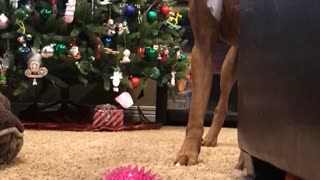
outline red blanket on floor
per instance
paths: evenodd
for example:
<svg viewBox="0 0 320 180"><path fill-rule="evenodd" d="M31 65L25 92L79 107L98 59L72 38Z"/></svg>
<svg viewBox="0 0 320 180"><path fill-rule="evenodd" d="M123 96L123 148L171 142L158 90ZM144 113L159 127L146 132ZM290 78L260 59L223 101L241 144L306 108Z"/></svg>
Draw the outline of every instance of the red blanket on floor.
<svg viewBox="0 0 320 180"><path fill-rule="evenodd" d="M75 111L70 110L68 111L58 111L60 110L52 111L41 111L38 109L31 106L29 109L20 114L20 118L23 124L26 129L56 130L73 131L113 131L136 130L157 129L161 128L161 123L148 123L144 122L138 123L129 122L125 120L124 125L114 128L109 127L105 127L98 129L92 126L93 119L92 118L92 107L86 107L78 108L81 110Z"/></svg>
<svg viewBox="0 0 320 180"><path fill-rule="evenodd" d="M86 124L66 123L62 123L42 122L25 122L27 123L23 123L25 128L25 129L29 129L54 130L73 131L116 131L133 130L137 130L156 129L160 129L162 124L158 123L144 123L128 125L125 125L121 127L115 128L111 128L105 127L98 130L94 129L91 124Z"/></svg>

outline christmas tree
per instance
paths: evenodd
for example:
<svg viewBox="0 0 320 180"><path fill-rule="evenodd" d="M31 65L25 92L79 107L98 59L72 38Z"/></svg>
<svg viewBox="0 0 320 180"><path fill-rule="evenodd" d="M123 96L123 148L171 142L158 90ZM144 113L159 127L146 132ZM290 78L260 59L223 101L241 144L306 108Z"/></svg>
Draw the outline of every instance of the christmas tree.
<svg viewBox="0 0 320 180"><path fill-rule="evenodd" d="M172 11L170 7L175 4L175 0L90 0L64 0L60 1L52 0L0 0L0 53L1 61L0 84L6 84L16 96L23 94L35 87L44 90L53 86L60 88L67 88L75 84L81 83L85 86L91 83L103 84L105 91L122 92L145 85L145 82L149 79L155 80L159 86L164 86L174 87L177 80L186 78L189 73L189 61L181 49L187 42L181 38L184 32L179 23L182 17L181 13Z"/></svg>

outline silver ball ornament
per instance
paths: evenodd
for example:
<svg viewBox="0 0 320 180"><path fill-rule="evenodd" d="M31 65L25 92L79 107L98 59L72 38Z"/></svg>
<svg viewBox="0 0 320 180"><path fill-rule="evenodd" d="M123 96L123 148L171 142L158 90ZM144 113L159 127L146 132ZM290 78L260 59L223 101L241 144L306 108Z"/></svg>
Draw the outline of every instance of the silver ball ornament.
<svg viewBox="0 0 320 180"><path fill-rule="evenodd" d="M47 58L49 58L53 56L54 54L54 45L56 44L50 44L52 45L45 46L41 51L41 53L42 57Z"/></svg>

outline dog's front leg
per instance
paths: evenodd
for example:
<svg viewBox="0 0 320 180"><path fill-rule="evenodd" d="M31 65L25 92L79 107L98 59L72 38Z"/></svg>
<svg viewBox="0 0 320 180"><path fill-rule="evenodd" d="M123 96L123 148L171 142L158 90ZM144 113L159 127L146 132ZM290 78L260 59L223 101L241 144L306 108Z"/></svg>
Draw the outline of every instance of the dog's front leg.
<svg viewBox="0 0 320 180"><path fill-rule="evenodd" d="M198 159L198 155L200 151L201 144L201 140L203 133L203 122L206 111L211 88L211 84L213 75L213 68L212 63L208 63L208 59L210 59L210 56L195 46L192 53L192 62L191 66L192 76L192 96L189 116L187 128L184 142L177 156L175 163L177 166L182 165L192 165L196 164Z"/></svg>
<svg viewBox="0 0 320 180"><path fill-rule="evenodd" d="M206 5L206 1L200 1L190 0L189 4L190 10L190 20L193 32L195 43L192 52L191 64L192 82L192 96L188 122L184 143L178 153L175 161L175 165L193 165L198 163L198 155L200 151L203 132L203 121L207 110L208 100L210 95L213 76L213 57L214 48L218 35L218 23L211 15L210 11Z"/></svg>
<svg viewBox="0 0 320 180"><path fill-rule="evenodd" d="M228 111L228 103L231 90L237 79L237 58L236 60L238 48L234 46L232 46L229 50L224 60L221 72L220 89L220 95L218 103L214 111L214 115L211 126L208 132L204 138L202 142L203 147L204 146L210 147L214 147L217 145L217 141L219 133L222 127Z"/></svg>

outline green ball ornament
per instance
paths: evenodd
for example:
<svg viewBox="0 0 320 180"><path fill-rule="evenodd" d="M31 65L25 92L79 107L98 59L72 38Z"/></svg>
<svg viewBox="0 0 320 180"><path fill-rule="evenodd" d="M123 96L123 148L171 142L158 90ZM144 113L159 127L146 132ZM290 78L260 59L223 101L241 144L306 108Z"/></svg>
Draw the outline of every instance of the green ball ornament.
<svg viewBox="0 0 320 180"><path fill-rule="evenodd" d="M61 54L66 52L67 50L67 49L66 45L62 44L56 44L56 46L54 48L55 53L57 54Z"/></svg>
<svg viewBox="0 0 320 180"><path fill-rule="evenodd" d="M149 22L155 22L153 21L157 20L157 13L154 11L149 11L147 15L147 18Z"/></svg>
<svg viewBox="0 0 320 180"><path fill-rule="evenodd" d="M152 67L154 68L150 69L150 74L149 75L152 79L156 79L159 78L160 74L160 70L156 67Z"/></svg>
<svg viewBox="0 0 320 180"><path fill-rule="evenodd" d="M156 60L157 56L158 56L158 54L157 50L156 50L152 48L147 48L145 52L145 56L147 60Z"/></svg>
<svg viewBox="0 0 320 180"><path fill-rule="evenodd" d="M186 60L187 59L187 55L185 54L181 54L180 56L180 60Z"/></svg>
<svg viewBox="0 0 320 180"><path fill-rule="evenodd" d="M15 11L15 15L17 19L25 20L29 17L25 10L21 8L19 8Z"/></svg>
<svg viewBox="0 0 320 180"><path fill-rule="evenodd" d="M53 12L49 9L41 9L40 13L41 17L46 18L48 18L52 13Z"/></svg>

